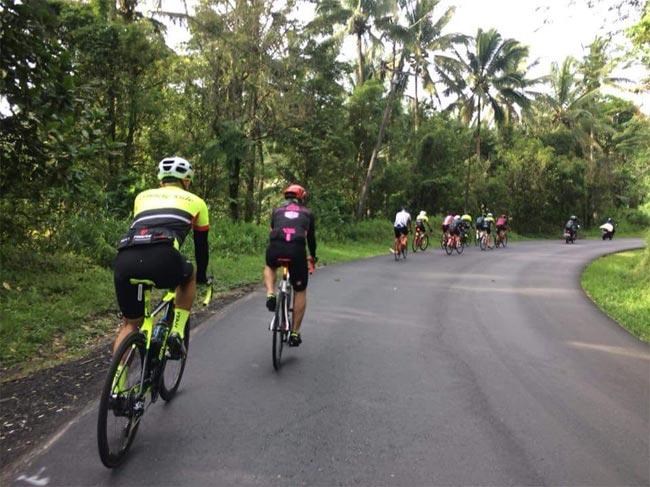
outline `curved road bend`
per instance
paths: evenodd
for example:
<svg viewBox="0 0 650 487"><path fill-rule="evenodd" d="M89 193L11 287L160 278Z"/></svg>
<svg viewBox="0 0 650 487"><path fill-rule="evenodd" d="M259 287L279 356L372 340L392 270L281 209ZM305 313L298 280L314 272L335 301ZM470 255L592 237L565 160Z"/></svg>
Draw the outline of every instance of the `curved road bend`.
<svg viewBox="0 0 650 487"><path fill-rule="evenodd" d="M188 365L179 396L169 404L157 403L148 412L125 465L111 472L99 463L95 437L96 403L44 450L10 474L9 484L70 486L167 485L373 485L422 486L445 485L538 485L645 486L650 485L650 349L610 320L583 294L578 281L585 264L604 253L643 246L641 239L617 239L611 242L581 241L571 246L559 241L513 243L507 249L482 252L472 246L462 255L447 256L437 247L396 263L390 255L319 269L312 279L302 347L288 350L281 373L274 372L271 361L271 337L266 328L270 315L264 308L262 289L234 304L197 329L192 338Z"/></svg>

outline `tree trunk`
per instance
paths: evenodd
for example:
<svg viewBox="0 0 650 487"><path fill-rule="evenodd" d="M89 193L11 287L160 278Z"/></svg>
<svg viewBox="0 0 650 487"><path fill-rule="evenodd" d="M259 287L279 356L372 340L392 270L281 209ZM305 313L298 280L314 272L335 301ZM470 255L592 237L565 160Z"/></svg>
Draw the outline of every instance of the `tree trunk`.
<svg viewBox="0 0 650 487"><path fill-rule="evenodd" d="M264 162L263 145L261 139L256 142L257 153L258 151L259 165L260 175L259 179L258 204L256 222L259 225L261 222L261 218L263 199L264 177Z"/></svg>
<svg viewBox="0 0 650 487"><path fill-rule="evenodd" d="M419 71L416 66L415 78L415 82L414 105L414 129L416 133L418 131L419 123L419 108L418 93Z"/></svg>
<svg viewBox="0 0 650 487"><path fill-rule="evenodd" d="M231 158L229 162L229 206L230 216L233 221L237 221L239 218L239 187L241 164L241 159L237 156Z"/></svg>
<svg viewBox="0 0 650 487"><path fill-rule="evenodd" d="M481 120L481 106L479 101L478 109L477 124L476 149L476 157L478 163L481 159L481 138L480 134ZM467 166L467 173L465 189L464 202L464 211L468 212L469 208L469 190L470 186L471 164L471 158L469 158Z"/></svg>
<svg viewBox="0 0 650 487"><path fill-rule="evenodd" d="M394 71L391 81L391 88L386 106L383 115L376 143L371 156L369 163L365 180L360 195L356 216L358 220L362 219L364 212L367 198L371 182L375 163L380 150L384 132L387 125L392 108L392 104L396 93L399 80L403 68L404 60L404 54L402 54L397 70Z"/></svg>
<svg viewBox="0 0 650 487"><path fill-rule="evenodd" d="M364 64L363 51L362 40L362 36L360 32L357 35L357 86L359 87L363 86L364 82L363 66Z"/></svg>

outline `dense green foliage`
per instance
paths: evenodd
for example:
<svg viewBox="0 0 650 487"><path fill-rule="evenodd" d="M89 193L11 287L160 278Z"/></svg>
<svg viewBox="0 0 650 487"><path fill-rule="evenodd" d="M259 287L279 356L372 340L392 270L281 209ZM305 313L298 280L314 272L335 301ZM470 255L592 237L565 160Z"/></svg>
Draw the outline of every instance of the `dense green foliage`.
<svg viewBox="0 0 650 487"><path fill-rule="evenodd" d="M526 66L527 47L492 30L479 30L475 36L442 33L454 9L441 10L438 0L350 3L345 1L322 3L309 25L299 22L293 13L303 5L299 2L201 0L193 16L183 18L191 36L181 52L165 45L163 13L152 19L141 14L137 2L45 0L5 0L0 15L1 62L0 152L4 176L0 182L0 234L2 242L46 251L63 248L78 252L104 266L110 266L113 245L137 191L154 184L155 163L165 155L180 154L191 160L198 171L194 189L208 200L214 218L263 223L283 186L295 180L308 187L323 229L342 228L354 218L391 217L398 204L435 213L489 210L512 214L520 233L552 232L575 212L587 227L611 214L647 226L650 188L650 121L631 103L602 93L601 88L616 82L610 75L617 61L608 40L596 37L581 59L571 59L553 68L545 80L530 80ZM627 58L647 67L647 12L628 33L631 43ZM358 40L357 60L340 62L341 39L349 33Z"/></svg>

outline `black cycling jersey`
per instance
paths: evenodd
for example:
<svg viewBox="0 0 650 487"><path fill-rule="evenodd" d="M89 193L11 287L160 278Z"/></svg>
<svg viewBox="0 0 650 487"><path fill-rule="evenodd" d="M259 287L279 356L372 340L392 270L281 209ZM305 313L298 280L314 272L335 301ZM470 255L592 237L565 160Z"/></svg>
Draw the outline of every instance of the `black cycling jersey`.
<svg viewBox="0 0 650 487"><path fill-rule="evenodd" d="M273 210L271 221L270 241L275 241L291 243L305 243L306 241L311 256L316 256L315 221L314 216L310 209L301 205L295 200L288 200Z"/></svg>

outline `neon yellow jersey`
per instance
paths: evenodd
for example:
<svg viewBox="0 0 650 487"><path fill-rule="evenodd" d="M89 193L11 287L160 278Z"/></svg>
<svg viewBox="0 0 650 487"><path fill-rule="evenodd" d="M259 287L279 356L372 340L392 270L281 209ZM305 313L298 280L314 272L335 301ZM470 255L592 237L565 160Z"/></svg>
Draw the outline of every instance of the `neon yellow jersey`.
<svg viewBox="0 0 650 487"><path fill-rule="evenodd" d="M488 225L494 225L495 223L495 221L493 217L490 217L486 216L484 220L484 221L488 223Z"/></svg>
<svg viewBox="0 0 650 487"><path fill-rule="evenodd" d="M175 247L180 248L191 229L198 231L207 231L209 227L209 219L207 206L204 200L198 196L177 186L167 185L161 187L144 191L137 195L134 204L134 220L130 229L151 228L166 228L172 231L176 238Z"/></svg>
<svg viewBox="0 0 650 487"><path fill-rule="evenodd" d="M416 218L416 222L429 222L428 216L424 215L418 214Z"/></svg>

